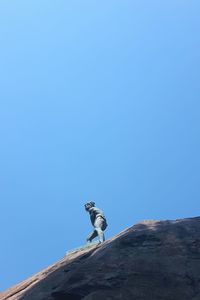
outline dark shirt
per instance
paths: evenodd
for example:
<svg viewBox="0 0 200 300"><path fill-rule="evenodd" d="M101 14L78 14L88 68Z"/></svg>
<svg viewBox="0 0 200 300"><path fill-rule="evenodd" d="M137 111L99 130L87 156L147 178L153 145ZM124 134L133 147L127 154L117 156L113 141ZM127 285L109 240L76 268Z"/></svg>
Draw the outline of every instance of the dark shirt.
<svg viewBox="0 0 200 300"><path fill-rule="evenodd" d="M95 222L95 220L99 217L101 217L105 219L105 218L104 214L102 210L96 207L92 207L89 209L90 219L93 226Z"/></svg>

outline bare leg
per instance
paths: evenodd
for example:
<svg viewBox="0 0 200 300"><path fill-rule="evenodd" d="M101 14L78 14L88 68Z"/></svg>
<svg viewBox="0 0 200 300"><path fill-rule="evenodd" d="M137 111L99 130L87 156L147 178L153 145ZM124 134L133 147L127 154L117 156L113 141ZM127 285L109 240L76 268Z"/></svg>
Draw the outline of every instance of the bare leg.
<svg viewBox="0 0 200 300"><path fill-rule="evenodd" d="M91 242L92 240L98 236L97 230L95 229L87 238L87 242Z"/></svg>
<svg viewBox="0 0 200 300"><path fill-rule="evenodd" d="M103 230L100 228L96 228L96 230L98 234L99 240L101 243L105 241L105 236Z"/></svg>
<svg viewBox="0 0 200 300"><path fill-rule="evenodd" d="M97 218L94 225L99 238L99 240L101 243L105 241L105 236L103 231L106 229L107 225L104 219L100 217L101 218Z"/></svg>

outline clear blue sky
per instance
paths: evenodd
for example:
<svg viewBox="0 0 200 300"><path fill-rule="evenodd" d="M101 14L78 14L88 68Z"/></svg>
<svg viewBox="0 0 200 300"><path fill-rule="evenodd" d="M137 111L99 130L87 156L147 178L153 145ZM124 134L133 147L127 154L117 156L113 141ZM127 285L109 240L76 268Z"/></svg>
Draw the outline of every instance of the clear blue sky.
<svg viewBox="0 0 200 300"><path fill-rule="evenodd" d="M88 216L82 207L87 200L93 200L104 210L109 222L107 238L143 219L172 219L199 215L200 199L200 83L200 3L196 0L139 1L129 0L91 1L39 0L2 0L0 4L0 126L0 207L1 249L0 262L1 270L0 291L40 270L62 257L66 250L83 244L87 235L91 230Z"/></svg>

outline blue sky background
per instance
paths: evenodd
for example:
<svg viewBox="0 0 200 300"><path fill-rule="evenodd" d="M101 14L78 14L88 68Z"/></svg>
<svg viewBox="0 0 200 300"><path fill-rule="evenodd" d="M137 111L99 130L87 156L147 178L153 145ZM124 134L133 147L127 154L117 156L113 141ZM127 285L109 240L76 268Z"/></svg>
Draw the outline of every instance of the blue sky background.
<svg viewBox="0 0 200 300"><path fill-rule="evenodd" d="M200 1L169 0L165 1L122 0L96 1L37 0L31 1L1 0L0 5L0 121L0 209L1 213L0 224L1 231L0 264L1 268L0 291L40 270L61 258L67 250L83 244L92 227L82 205L89 200L93 200L104 210L109 222L107 238L143 219L174 219L199 215L200 145L200 80Z"/></svg>

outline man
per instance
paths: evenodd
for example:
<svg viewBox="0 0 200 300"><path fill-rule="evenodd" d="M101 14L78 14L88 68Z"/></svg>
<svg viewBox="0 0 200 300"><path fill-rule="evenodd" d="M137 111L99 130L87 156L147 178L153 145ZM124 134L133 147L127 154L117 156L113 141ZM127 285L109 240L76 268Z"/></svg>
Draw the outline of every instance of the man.
<svg viewBox="0 0 200 300"><path fill-rule="evenodd" d="M103 231L107 228L107 224L106 219L104 215L103 211L96 207L94 202L90 202L85 204L85 209L90 215L90 219L92 224L94 228L94 231L88 236L87 241L88 243L92 242L93 239L98 236L99 238L99 242L101 243L106 240L105 239L104 233Z"/></svg>

